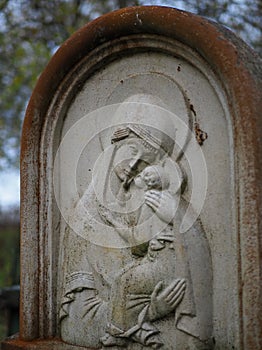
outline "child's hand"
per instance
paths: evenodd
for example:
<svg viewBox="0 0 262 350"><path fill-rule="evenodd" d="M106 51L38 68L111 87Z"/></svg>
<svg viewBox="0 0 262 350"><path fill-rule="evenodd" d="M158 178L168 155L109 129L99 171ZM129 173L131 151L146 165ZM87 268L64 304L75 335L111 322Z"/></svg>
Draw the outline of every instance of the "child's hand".
<svg viewBox="0 0 262 350"><path fill-rule="evenodd" d="M167 223L170 223L174 217L176 212L177 207L177 203L172 195L167 191L150 190L145 193L145 203L155 211L159 218L163 221Z"/></svg>

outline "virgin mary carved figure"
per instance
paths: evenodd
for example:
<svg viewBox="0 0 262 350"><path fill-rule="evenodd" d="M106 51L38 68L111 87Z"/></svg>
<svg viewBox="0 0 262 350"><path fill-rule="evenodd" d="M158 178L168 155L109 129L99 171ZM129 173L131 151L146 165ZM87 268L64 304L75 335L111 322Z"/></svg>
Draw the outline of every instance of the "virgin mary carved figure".
<svg viewBox="0 0 262 350"><path fill-rule="evenodd" d="M181 233L180 227L188 205L183 198L183 191L185 180L181 173L170 172L175 142L175 129L171 116L164 108L158 98L148 95L136 95L125 101L116 113L117 125L113 127L108 138L111 145L99 158L93 180L74 209L70 226L66 229L64 256L66 271L60 317L62 340L75 345L98 348L105 347L115 347L133 349L151 348L176 349L211 349L212 323L212 270L208 244L199 218L185 233ZM74 232L75 227L85 235L85 241Z"/></svg>

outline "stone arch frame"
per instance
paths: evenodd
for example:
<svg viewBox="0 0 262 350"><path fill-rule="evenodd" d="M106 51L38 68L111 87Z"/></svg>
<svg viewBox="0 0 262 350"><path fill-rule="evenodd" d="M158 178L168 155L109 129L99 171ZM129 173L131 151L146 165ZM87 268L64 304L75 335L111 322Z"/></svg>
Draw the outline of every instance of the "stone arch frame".
<svg viewBox="0 0 262 350"><path fill-rule="evenodd" d="M23 128L21 156L21 283L20 340L29 341L39 338L51 338L56 336L56 321L52 315L53 310L52 301L55 297L49 275L57 261L51 259L50 253L51 239L48 233L50 229L47 218L51 216L53 201L49 194L45 194L43 185L51 186L50 172L44 183L41 179L45 172L53 154L41 155L41 149L51 136L51 131L46 123L46 117L51 106L53 95L78 63L101 45L126 36L141 34L158 35L177 40L198 53L206 61L222 84L227 97L233 128L235 155L234 163L237 207L238 208L239 270L240 311L242 326L242 349L258 349L262 347L261 298L261 257L262 245L260 216L262 209L262 163L258 156L262 154L261 91L261 78L259 78L259 59L246 45L227 30L201 17L173 9L162 7L150 6L128 8L108 14L86 25L65 42L54 56L39 79L28 106ZM45 213L45 217L40 217L39 213ZM26 266L26 273L22 270ZM52 240L53 245L58 243Z"/></svg>

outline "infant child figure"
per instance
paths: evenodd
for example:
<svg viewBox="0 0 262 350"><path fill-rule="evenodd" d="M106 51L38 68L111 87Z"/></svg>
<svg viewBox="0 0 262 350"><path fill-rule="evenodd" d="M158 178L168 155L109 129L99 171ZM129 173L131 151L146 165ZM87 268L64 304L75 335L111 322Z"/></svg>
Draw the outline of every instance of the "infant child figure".
<svg viewBox="0 0 262 350"><path fill-rule="evenodd" d="M140 175L135 178L135 185L139 188L143 188L145 192L144 196L145 200L144 204L142 205L138 225L134 228L132 238L132 251L133 255L144 256L147 251L147 248L150 240L159 232L166 228L168 223L159 218L157 214L158 214L159 207L164 205L164 201L162 199L166 196L172 196L169 190L169 185L170 185L168 176L165 172L163 167L159 165L152 165L145 168Z"/></svg>

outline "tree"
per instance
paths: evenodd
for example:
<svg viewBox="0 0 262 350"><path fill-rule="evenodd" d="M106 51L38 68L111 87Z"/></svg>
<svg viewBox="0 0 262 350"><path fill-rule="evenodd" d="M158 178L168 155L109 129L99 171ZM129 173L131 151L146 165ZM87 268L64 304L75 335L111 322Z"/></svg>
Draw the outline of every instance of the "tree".
<svg viewBox="0 0 262 350"><path fill-rule="evenodd" d="M122 6L138 5L137 1L120 0L116 1L108 1L102 0L98 1L72 0L55 0L51 1L41 0L22 0L18 2L14 0L5 0L0 2L0 21L1 25L0 34L0 81L2 92L2 97L0 101L0 170L10 165L18 167L18 160L20 137L21 123L28 100L38 77L57 48L76 30L95 17L101 14Z"/></svg>
<svg viewBox="0 0 262 350"><path fill-rule="evenodd" d="M214 0L213 1L207 0L188 0L187 3L191 11L200 15L207 17L220 23L226 26L232 30L237 34L259 53L262 54L262 4L261 0Z"/></svg>
<svg viewBox="0 0 262 350"><path fill-rule="evenodd" d="M147 1L123 0L101 0L97 1L91 0L55 0L51 1L41 0L0 0L0 81L2 92L2 97L0 101L0 170L9 165L18 166L19 142L20 137L21 123L27 103L38 76L42 71L54 52L73 32L92 19L102 14L118 8L145 4ZM259 52L262 52L262 5L260 0L212 0L191 0L185 1L177 0L169 1L151 1L151 4L168 5L193 12L215 20L230 27Z"/></svg>

